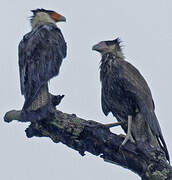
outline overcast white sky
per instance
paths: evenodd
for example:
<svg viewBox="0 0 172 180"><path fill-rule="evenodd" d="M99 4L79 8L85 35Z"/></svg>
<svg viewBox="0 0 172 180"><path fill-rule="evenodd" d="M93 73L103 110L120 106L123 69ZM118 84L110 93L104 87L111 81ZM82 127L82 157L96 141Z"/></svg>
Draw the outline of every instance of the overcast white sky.
<svg viewBox="0 0 172 180"><path fill-rule="evenodd" d="M102 40L114 39L119 36L123 42L125 55L128 61L135 65L141 72L146 79L152 91L156 107L156 111L170 154L172 155L172 128L171 114L172 86L171 82L172 74L172 61L171 57L172 45L172 26L171 22L172 12L172 0L143 0L145 1L133 0L128 1L120 0L108 0L104 1L96 0L88 0L84 1L78 0L65 0L61 1L55 0L37 0L31 1L15 0L13 1L7 0L1 2L1 9L0 14L1 18L0 39L0 71L1 93L1 99L0 103L1 109L0 115L2 118L0 125L0 140L1 144L0 159L0 179L7 180L55 180L59 179L64 180L71 179L93 180L97 179L101 180L124 179L136 180L140 178L133 173L118 166L103 162L100 158L93 156L88 153L85 157L81 157L76 151L72 150L61 144L54 144L49 138L26 138L24 131L28 125L16 122L8 124L3 121L3 116L6 111L13 109L21 109L24 100L20 93L18 66L18 45L24 34L30 31L29 15L31 16L31 9L39 8L52 9L64 15L67 19L67 23L59 23L58 25L61 29L68 44L68 57L64 60L59 76L53 79L50 84L51 91L55 94L65 94L66 96L58 108L64 112L71 113L75 113L79 116L86 119L92 119L104 123L113 122L115 118L111 116L105 117L101 110L100 99L99 64L100 58L99 54L91 50L92 45ZM123 132L116 128L112 130L117 133Z"/></svg>

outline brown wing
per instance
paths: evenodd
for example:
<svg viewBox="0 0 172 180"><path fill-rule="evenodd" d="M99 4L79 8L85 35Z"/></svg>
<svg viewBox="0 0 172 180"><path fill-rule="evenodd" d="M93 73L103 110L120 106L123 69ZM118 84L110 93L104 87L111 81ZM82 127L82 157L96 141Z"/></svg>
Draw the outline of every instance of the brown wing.
<svg viewBox="0 0 172 180"><path fill-rule="evenodd" d="M160 144L161 146L165 152L166 154L167 160L169 160L169 156L166 144L163 137L159 123L154 111L154 105L150 89L147 83L143 77L140 73L136 68L126 61L119 61L118 64L121 70L119 74L119 78L124 80L123 81L125 84L126 82L125 87L126 91L130 92L132 95L136 100L139 107L140 112L142 113L146 121L153 133L157 138L159 142L160 142L161 139L162 145Z"/></svg>
<svg viewBox="0 0 172 180"><path fill-rule="evenodd" d="M146 121L155 135L159 136L161 134L161 130L156 116L154 112L154 105L151 92L149 87L146 81L137 69L132 65L126 61L118 61L117 63L117 67L118 65L120 69L119 78L122 79L123 84L124 82L125 90L131 94L131 95L136 101L138 105L140 111L144 116Z"/></svg>
<svg viewBox="0 0 172 180"><path fill-rule="evenodd" d="M120 69L122 70L119 78L123 78L128 82L128 86L125 87L129 89L128 90L134 93L139 98L143 99L144 103L148 106L150 110L154 110L154 105L152 97L151 91L146 81L139 71L132 65L129 62L125 61L120 61L119 66L123 67Z"/></svg>

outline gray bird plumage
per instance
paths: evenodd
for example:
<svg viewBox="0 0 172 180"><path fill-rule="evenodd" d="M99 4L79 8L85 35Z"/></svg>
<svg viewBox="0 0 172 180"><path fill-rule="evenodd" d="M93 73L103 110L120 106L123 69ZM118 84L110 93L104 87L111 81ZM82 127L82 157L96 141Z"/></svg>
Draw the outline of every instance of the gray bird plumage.
<svg viewBox="0 0 172 180"><path fill-rule="evenodd" d="M62 61L66 56L66 43L60 29L56 25L52 23L45 23L34 27L31 32L25 35L19 45L19 64L21 93L25 98L25 102L23 108L23 112L31 111L35 111L46 105L50 109L49 98L50 100L48 89L48 81L52 78L58 75Z"/></svg>

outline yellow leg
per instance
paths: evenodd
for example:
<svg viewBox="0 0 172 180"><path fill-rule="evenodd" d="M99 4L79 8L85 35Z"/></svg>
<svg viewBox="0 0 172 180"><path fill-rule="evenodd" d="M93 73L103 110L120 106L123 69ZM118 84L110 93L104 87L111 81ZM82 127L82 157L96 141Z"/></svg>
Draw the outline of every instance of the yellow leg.
<svg viewBox="0 0 172 180"><path fill-rule="evenodd" d="M124 140L121 145L124 146L127 142L129 140L134 143L135 142L131 134L131 127L132 121L132 117L130 114L128 117L128 127L127 134Z"/></svg>

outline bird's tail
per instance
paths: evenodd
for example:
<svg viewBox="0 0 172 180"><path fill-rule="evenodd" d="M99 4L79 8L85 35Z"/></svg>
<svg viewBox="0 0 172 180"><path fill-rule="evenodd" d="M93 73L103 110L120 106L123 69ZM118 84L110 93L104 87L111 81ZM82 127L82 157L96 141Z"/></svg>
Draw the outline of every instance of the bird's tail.
<svg viewBox="0 0 172 180"><path fill-rule="evenodd" d="M51 111L51 110L53 106L50 99L50 95L48 89L48 84L43 84L45 85L42 85L36 95L36 96L25 99L25 102L22 111L21 117L23 120L24 121L38 121L42 119L46 119Z"/></svg>
<svg viewBox="0 0 172 180"><path fill-rule="evenodd" d="M154 136L156 136L158 142L160 146L164 152L167 160L170 162L170 159L168 151L167 146L163 137L162 133L158 120L154 111L154 108L151 108L146 105L144 100L143 99L139 99L140 101L140 107L139 105L140 110L144 117Z"/></svg>
<svg viewBox="0 0 172 180"><path fill-rule="evenodd" d="M38 93L37 94L37 95L34 99L31 104L28 108L29 111L34 111L42 107L42 106L46 106L44 105L48 104L49 98L48 85L46 85L48 84L44 85L40 88Z"/></svg>
<svg viewBox="0 0 172 180"><path fill-rule="evenodd" d="M149 111L149 115L147 117L146 115L146 120L149 125L152 132L156 137L160 146L165 153L167 159L170 163L170 159L168 151L167 146L163 137L161 129L157 118L154 112L155 111Z"/></svg>
<svg viewBox="0 0 172 180"><path fill-rule="evenodd" d="M167 146L163 137L161 133L161 135L160 134L159 138L157 136L157 138L159 143L161 147L165 153L166 157L170 164L170 159L168 151ZM160 137L161 142L159 140L159 139ZM161 143L162 142L162 145Z"/></svg>

